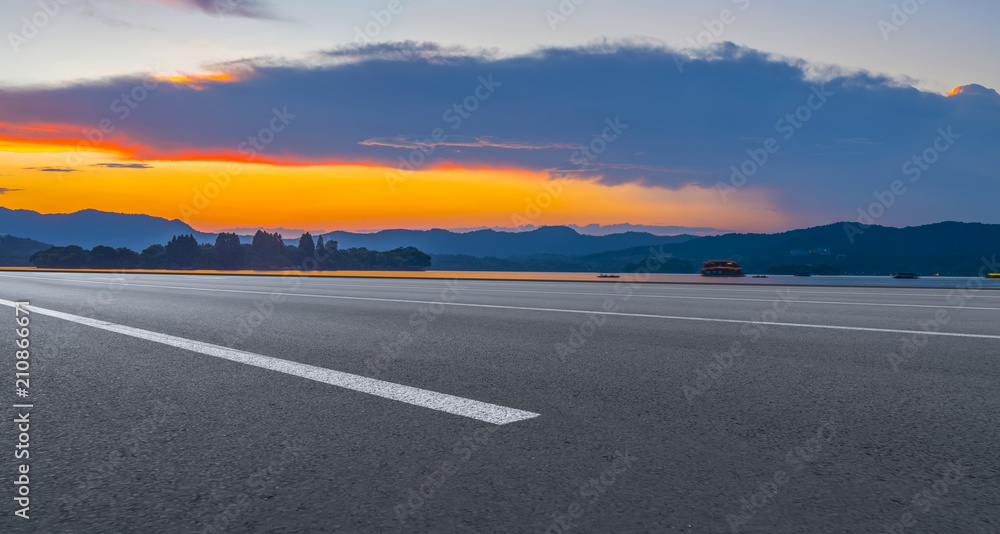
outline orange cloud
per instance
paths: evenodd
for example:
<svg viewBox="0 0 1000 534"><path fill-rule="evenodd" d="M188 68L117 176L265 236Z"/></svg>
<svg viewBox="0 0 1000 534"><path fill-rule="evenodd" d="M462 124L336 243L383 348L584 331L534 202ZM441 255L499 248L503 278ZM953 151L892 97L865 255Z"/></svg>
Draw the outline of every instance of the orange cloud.
<svg viewBox="0 0 1000 534"><path fill-rule="evenodd" d="M117 135L114 142L102 133L90 133L90 139L87 132L73 125L55 124L38 124L22 125L0 124L0 152L92 152L118 155L124 157L133 157L136 152L135 147L128 147L128 141L121 135Z"/></svg>
<svg viewBox="0 0 1000 534"><path fill-rule="evenodd" d="M159 74L153 77L158 81L167 82L177 85L181 85L196 90L203 90L207 87L212 84L237 82L246 79L246 75L239 74L232 72L211 72L209 73L189 73Z"/></svg>
<svg viewBox="0 0 1000 534"><path fill-rule="evenodd" d="M82 138L49 138L45 139L29 138L17 138L0 136L0 152L90 152L112 154L127 157L135 156L135 151L110 142L105 141L94 143Z"/></svg>

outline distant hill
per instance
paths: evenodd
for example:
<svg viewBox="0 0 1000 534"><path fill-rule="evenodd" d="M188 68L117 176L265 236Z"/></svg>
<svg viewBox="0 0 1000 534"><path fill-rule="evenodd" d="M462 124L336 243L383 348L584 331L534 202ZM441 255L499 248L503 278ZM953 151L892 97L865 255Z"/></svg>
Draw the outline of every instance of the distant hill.
<svg viewBox="0 0 1000 534"><path fill-rule="evenodd" d="M914 272L925 275L934 274L968 276L976 275L983 264L982 258L1000 258L1000 225L973 223L944 222L930 225L901 228L870 226L860 234L852 233L853 243L842 223L771 234L730 234L689 239L682 242L653 247L646 245L582 255L537 254L502 258L478 258L466 255L432 254L432 269L449 270L489 270L512 271L525 270L583 272L628 272L650 265L646 260L654 254L670 255L673 260L660 267L662 272L695 272L705 260L730 259L740 262L748 273L812 272L869 275L887 275L896 271ZM861 228L852 224L852 230Z"/></svg>
<svg viewBox="0 0 1000 534"><path fill-rule="evenodd" d="M695 238L689 235L659 236L643 232L629 232L600 236L582 235L568 227L541 227L534 230L519 232L501 232L488 229L465 233L442 230L385 230L374 233L332 232L323 235L324 239L337 241L340 248L364 248L383 251L412 246L431 254L457 254L504 257L537 254L580 255L644 245L679 243ZM84 210L68 214L42 214L32 211L0 208L0 232L45 242L58 246L78 245L86 249L99 245L126 247L138 252L153 244L166 244L174 235L191 234L201 244L213 244L218 234L196 231L184 222L145 215L112 213L93 210ZM282 235L286 244L296 245L300 235ZM241 243L251 243L252 235L240 235Z"/></svg>
<svg viewBox="0 0 1000 534"><path fill-rule="evenodd" d="M671 253L697 259L712 259L738 255L746 257L780 255L826 248L833 257L839 254L888 257L918 255L940 255L1000 253L1000 225L975 223L943 222L928 225L899 228L872 226L855 235L849 236L844 224L857 229L862 228L854 223L839 223L772 234L731 234L703 237L669 247Z"/></svg>
<svg viewBox="0 0 1000 534"><path fill-rule="evenodd" d="M8 235L0 235L0 266L32 266L28 258L37 251L43 250L51 247L52 245L29 239L15 237Z"/></svg>
<svg viewBox="0 0 1000 534"><path fill-rule="evenodd" d="M582 235L570 228L561 226L550 226L522 232L500 232L488 229L464 233L458 233L440 229L428 230L386 230L371 234L358 234L340 231L323 234L325 240L336 240L341 248L362 247L379 250L389 250L402 246L413 246L429 254L448 255L491 256L499 258L537 254L550 254L572 256L632 247L684 242L696 238L690 235L658 236L643 232L629 232L600 236Z"/></svg>
<svg viewBox="0 0 1000 534"><path fill-rule="evenodd" d="M35 211L0 208L0 232L45 242L57 246L77 245L87 249L100 245L131 248L137 252L153 244L166 244L174 235L191 234L200 242L214 242L216 235L196 231L180 220L172 220L140 214L127 214L106 212L89 209L67 214L41 214Z"/></svg>
<svg viewBox="0 0 1000 534"><path fill-rule="evenodd" d="M761 272L776 264L826 265L835 266L844 274L887 274L897 271L914 271L923 274L974 274L982 263L981 257L1000 256L1000 225L975 223L944 222L928 225L899 228L872 226L849 236L847 229L861 229L854 223L840 223L773 234L732 234L699 238L688 242L664 247L666 251L683 258L698 261L713 259L735 259L751 270Z"/></svg>

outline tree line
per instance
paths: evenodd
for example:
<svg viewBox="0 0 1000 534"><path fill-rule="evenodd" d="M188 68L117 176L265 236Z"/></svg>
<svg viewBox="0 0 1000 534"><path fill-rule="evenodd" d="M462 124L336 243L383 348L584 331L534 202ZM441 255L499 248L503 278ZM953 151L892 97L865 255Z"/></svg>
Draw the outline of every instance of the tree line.
<svg viewBox="0 0 1000 534"><path fill-rule="evenodd" d="M375 251L364 248L339 249L337 241L324 241L322 235L315 239L308 231L300 237L297 246L286 245L281 235L258 230L254 236L251 244L242 244L236 233L219 233L214 244L199 244L191 234L176 235L165 245L155 244L138 253L125 247L96 246L90 250L74 245L50 248L36 252L30 258L32 265L41 268L157 269L262 270L290 269L303 270L416 270L430 267L431 257L414 247L403 247L388 251Z"/></svg>

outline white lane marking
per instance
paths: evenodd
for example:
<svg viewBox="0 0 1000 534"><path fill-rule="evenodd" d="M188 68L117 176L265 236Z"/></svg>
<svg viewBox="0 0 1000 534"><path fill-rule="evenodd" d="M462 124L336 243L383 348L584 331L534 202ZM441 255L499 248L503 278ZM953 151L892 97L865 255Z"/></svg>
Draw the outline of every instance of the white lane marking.
<svg viewBox="0 0 1000 534"><path fill-rule="evenodd" d="M894 303L879 303L836 301L813 301L796 299L795 303L828 305L891 307L957 309L963 309L993 311L1000 311L999 307L981 307L961 305L912 304ZM649 298L691 300L708 300L762 302L773 302L774 298L765 299L733 297L720 297L677 295L645 295L633 293L632 298ZM463 287L460 291L547 294L556 294L586 296L600 296L623 297L621 293L601 293L560 291L481 289ZM436 291L445 288L441 287L428 288L415 286L366 286L359 285L333 288L331 289L347 290L353 288L416 289L432 291ZM97 283L79 279L64 279L48 277L45 279L87 283ZM238 290L226 290L214 288L185 288L190 290L223 291L240 291ZM128 285L143 287L180 288L176 287L138 284L129 283ZM325 296L302 294L296 294L306 296ZM17 277L16 275L2 275ZM32 278L22 276L19 278Z"/></svg>
<svg viewBox="0 0 1000 534"><path fill-rule="evenodd" d="M958 305L940 305L889 303L875 303L840 301L820 301L794 300L798 303L828 305L847 305L901 307L965 309L1000 311L1000 307L978 307ZM460 292L486 292L570 295L587 296L602 296L623 297L622 293L603 293L560 291L522 290L506 289L482 289L470 287L462 287ZM773 302L774 298L767 299L732 297L716 297L681 295L646 295L634 293L630 297L639 298L680 299L703 300L747 301L754 302ZM404 286L353 285L337 287L332 289L346 290L355 288L370 289L414 289L430 291L439 291L447 286L436 287ZM976 298L975 294L969 298Z"/></svg>
<svg viewBox="0 0 1000 534"><path fill-rule="evenodd" d="M810 286L798 285L764 284L752 286L744 284L716 284L701 282L681 283L646 283L636 282L644 289L675 289L689 291L702 291L712 293L731 292L742 292L762 294L771 293L777 289L787 289L797 293L827 295L904 296L931 297L945 297L947 294L923 293L907 293L863 291L865 292L802 290ZM991 298L1000 299L1000 291L985 287L981 289L959 287L907 288L931 291L944 291L953 292L957 290L970 291L974 292L976 298ZM454 281L481 283L481 280L467 280L458 278ZM888 286L870 286L873 290L893 288ZM563 287L576 283L576 281L558 282ZM522 282L537 283L540 287L543 282L533 282L518 280L511 280L515 282ZM343 278L327 277L331 280L343 281ZM593 287L595 282L581 282ZM316 277L315 282L328 279ZM755 287L761 289L741 289L747 287ZM844 286L853 289L857 288L853 286ZM493 291L505 291L500 288ZM308 281L315 281L309 277ZM604 282L609 285L614 283ZM543 283L548 286L553 284Z"/></svg>
<svg viewBox="0 0 1000 534"><path fill-rule="evenodd" d="M809 285L800 285L762 284L758 285L740 284L715 284L703 282L679 282L677 283L642 283L645 289L676 289L689 291L726 292L771 293L777 288L783 288L799 293L826 295L903 296L932 297L945 297L945 294L923 293L875 292L808 290ZM953 292L957 290L972 291L975 298L1000 299L1000 292L986 287L981 288L953 287L926 287L910 288L887 286L870 286L873 290L882 289L894 290L919 289L923 291L946 291ZM322 276L306 276L301 279L307 282L320 282L328 287L337 282L343 282L343 286L351 287L390 288L406 288L419 289L423 287L394 285L374 286L363 286L351 284L352 277ZM575 285L586 284L593 287L594 282L574 280L560 281L535 281L514 279L506 282L524 282L547 287L567 287L571 284ZM500 287L488 280L455 278L451 280L495 287ZM407 283L400 279L376 278L380 281L391 283L398 282ZM430 283L441 282L441 279L429 279L411 278ZM474 289L478 291L489 291L508 292L508 289ZM226 279L215 275L199 275L203 278ZM174 277L170 274L154 274L152 276ZM636 295L635 296L655 298L659 295ZM534 290L520 290L520 292L543 292ZM843 286L847 289L857 289L857 286ZM561 291L551 291L555 294L565 293ZM137 276L151 276L148 274L141 274ZM567 293L568 294L588 294L586 293Z"/></svg>
<svg viewBox="0 0 1000 534"><path fill-rule="evenodd" d="M32 313L53 317L108 331L231 361L287 374L380 397L499 425L503 425L537 417L541 414L506 407L451 395L342 372L183 338L28 305L23 307ZM0 304L11 307L15 306L15 302L0 299Z"/></svg>
<svg viewBox="0 0 1000 534"><path fill-rule="evenodd" d="M799 293L841 295L889 296L946 297L945 294L924 293L872 292L845 291L835 290L831 291L809 290L810 285L783 284L735 284L696 282L656 283L646 283L636 282L650 289L676 289L688 291L725 292L771 293L779 287ZM923 291L944 291L953 292L957 290L972 291L975 298L1000 299L1000 291L986 287L981 288L953 287L927 287L909 288L889 286L870 286L872 290L885 289L894 290L919 289ZM320 276L306 276L301 279L306 282L321 282L327 287L341 281L345 287L396 288L422 289L422 287L390 285L380 286L361 286L350 283L356 277ZM573 285L586 284L591 287L596 282L575 280L557 281L540 281L512 279L505 282L520 282L536 284L540 287L566 287ZM455 278L450 280L501 287L487 279L473 279ZM140 274L124 272L123 275L175 277L168 273L146 273ZM407 283L402 279L372 277L364 279L377 279L383 282L392 283L396 282ZM193 278L225 279L225 276L209 275L186 275ZM441 282L440 278L433 279L410 278L428 283ZM474 289L480 291L511 292L507 289ZM635 297L657 298L662 296L634 294ZM588 293L569 293L561 291L552 291L553 294L590 294ZM53 274L72 274L39 272L32 275ZM535 290L517 290L521 292L542 293ZM857 289L857 286L843 286L847 289ZM78 273L84 276L91 273ZM633 283L626 280L621 283ZM601 282L608 285L612 282ZM436 286L438 290L444 287ZM83 281L77 279L71 281Z"/></svg>
<svg viewBox="0 0 1000 534"><path fill-rule="evenodd" d="M857 331L888 333L917 334L925 334L929 336L937 336L994 339L1000 340L1000 335L995 335L896 329L883 329L877 328L763 321L679 316L605 311L561 309L502 305L399 299L294 293L271 292L244 290L209 288L198 288L144 284L129 284L129 286L196 291L289 296L290 297L317 298L379 302L422 304L434 304L448 306L564 313L585 314L600 314L613 316L636 317L688 321L745 324Z"/></svg>

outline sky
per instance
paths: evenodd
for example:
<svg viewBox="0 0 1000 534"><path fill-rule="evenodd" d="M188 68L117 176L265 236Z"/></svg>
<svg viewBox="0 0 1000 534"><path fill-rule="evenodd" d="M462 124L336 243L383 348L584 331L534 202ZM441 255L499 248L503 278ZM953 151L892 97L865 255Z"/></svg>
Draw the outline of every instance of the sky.
<svg viewBox="0 0 1000 534"><path fill-rule="evenodd" d="M995 201L1000 191L1000 94L1000 37L989 25L1000 16L1000 3L984 0L878 0L500 1L393 0L337 2L302 0L8 0L0 12L0 206L49 213L96 209L182 219L201 231L257 226L314 229L464 228L554 224L624 224L769 232L852 219L896 226L955 220L1000 223Z"/></svg>

